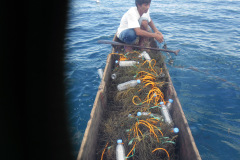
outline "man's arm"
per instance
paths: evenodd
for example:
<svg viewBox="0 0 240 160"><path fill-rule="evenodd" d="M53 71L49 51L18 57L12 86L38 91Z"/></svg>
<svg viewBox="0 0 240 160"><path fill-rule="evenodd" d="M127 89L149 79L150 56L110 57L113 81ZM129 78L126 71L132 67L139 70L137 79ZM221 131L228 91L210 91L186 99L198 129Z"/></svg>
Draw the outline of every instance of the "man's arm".
<svg viewBox="0 0 240 160"><path fill-rule="evenodd" d="M151 20L148 24L152 29L155 33L159 34L162 40L161 39L161 43L163 40L163 36L161 32L155 27L153 20Z"/></svg>
<svg viewBox="0 0 240 160"><path fill-rule="evenodd" d="M156 36L156 34L154 33L148 32L140 28L134 28L135 31L137 36L148 37L150 37L155 38Z"/></svg>
<svg viewBox="0 0 240 160"><path fill-rule="evenodd" d="M160 33L157 29L158 32L153 33L149 32L146 31L141 29L142 28L134 28L135 31L137 36L149 37L150 39L150 37L154 38L161 43L163 41L163 37L161 33L161 31Z"/></svg>
<svg viewBox="0 0 240 160"><path fill-rule="evenodd" d="M155 33L158 32L159 32L157 28L155 26L153 22L153 20L151 20L148 24L152 29Z"/></svg>

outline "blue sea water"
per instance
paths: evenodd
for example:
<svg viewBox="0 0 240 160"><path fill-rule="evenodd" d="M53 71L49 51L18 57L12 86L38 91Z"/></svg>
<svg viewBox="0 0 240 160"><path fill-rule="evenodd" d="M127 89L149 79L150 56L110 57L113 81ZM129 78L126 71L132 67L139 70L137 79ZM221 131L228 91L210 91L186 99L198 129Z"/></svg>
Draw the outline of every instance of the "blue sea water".
<svg viewBox="0 0 240 160"><path fill-rule="evenodd" d="M203 160L240 160L240 46L240 0L170 0L166 1L152 0L150 11L150 15L156 26L163 34L169 50L181 49L178 56L169 55L164 53L166 57L166 64L169 60L173 60L173 64L167 64L174 85L201 156ZM94 100L100 83L100 79L97 73L97 69L105 67L107 56L110 52L112 46L104 44L98 44L97 40L112 40L123 14L131 7L135 5L135 1L123 0L119 1L109 0L100 0L100 4L93 0L84 1L76 0L71 0L69 4L67 30L65 47L66 51L65 60L65 73L66 95L68 105L69 117L69 130L71 134L73 149L73 154L77 156L86 126L89 119Z"/></svg>

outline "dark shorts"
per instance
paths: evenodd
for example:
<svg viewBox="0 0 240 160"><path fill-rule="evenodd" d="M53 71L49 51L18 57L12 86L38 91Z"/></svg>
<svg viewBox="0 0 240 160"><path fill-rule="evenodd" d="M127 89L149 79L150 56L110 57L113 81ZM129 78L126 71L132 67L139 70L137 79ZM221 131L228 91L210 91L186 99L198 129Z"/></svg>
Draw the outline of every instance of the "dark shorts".
<svg viewBox="0 0 240 160"><path fill-rule="evenodd" d="M136 40L137 36L135 30L133 29L128 29L124 30L120 33L119 38L119 39L125 43L129 44L133 44Z"/></svg>

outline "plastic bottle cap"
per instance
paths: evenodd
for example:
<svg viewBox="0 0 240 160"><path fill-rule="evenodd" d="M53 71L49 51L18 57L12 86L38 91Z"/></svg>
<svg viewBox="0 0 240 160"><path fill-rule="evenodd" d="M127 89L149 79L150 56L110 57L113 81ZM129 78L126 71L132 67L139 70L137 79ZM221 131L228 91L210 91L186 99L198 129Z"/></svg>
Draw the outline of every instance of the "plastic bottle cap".
<svg viewBox="0 0 240 160"><path fill-rule="evenodd" d="M116 60L115 63L118 63L118 60Z"/></svg>
<svg viewBox="0 0 240 160"><path fill-rule="evenodd" d="M174 101L171 99L169 99L169 102L172 103Z"/></svg>
<svg viewBox="0 0 240 160"><path fill-rule="evenodd" d="M139 85L141 82L141 80L138 79L137 82Z"/></svg>
<svg viewBox="0 0 240 160"><path fill-rule="evenodd" d="M174 128L173 131L174 133L178 133L179 131L179 129L178 128Z"/></svg>
<svg viewBox="0 0 240 160"><path fill-rule="evenodd" d="M137 116L141 116L143 114L141 112L137 112Z"/></svg>
<svg viewBox="0 0 240 160"><path fill-rule="evenodd" d="M164 103L165 102L160 102L160 105L163 105Z"/></svg>
<svg viewBox="0 0 240 160"><path fill-rule="evenodd" d="M122 139L118 139L117 141L118 145L120 143L122 143Z"/></svg>

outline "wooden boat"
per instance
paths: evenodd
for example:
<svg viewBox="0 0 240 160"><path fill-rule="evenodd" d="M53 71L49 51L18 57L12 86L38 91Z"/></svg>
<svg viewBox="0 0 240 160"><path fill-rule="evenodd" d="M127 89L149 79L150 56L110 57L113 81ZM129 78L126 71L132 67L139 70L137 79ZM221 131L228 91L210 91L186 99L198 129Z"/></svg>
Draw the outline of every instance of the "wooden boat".
<svg viewBox="0 0 240 160"><path fill-rule="evenodd" d="M80 150L77 159L80 160L96 160L96 155L97 137L98 135L99 125L103 117L103 113L107 106L107 85L109 82L111 75L110 74L117 56L109 53L103 75L93 106L91 113L84 136L82 141ZM179 160L200 160L201 158L190 129L186 118L183 111L176 92L169 74L167 71L168 82L168 86L164 96L167 99L171 98L173 101L171 114L174 122L181 132L179 132L179 141L178 139L179 147ZM149 46L157 48L157 44L152 38ZM114 53L120 48L116 47L113 47L111 52ZM116 35L113 40L115 41L119 41ZM166 69L166 65L164 62L164 66Z"/></svg>

